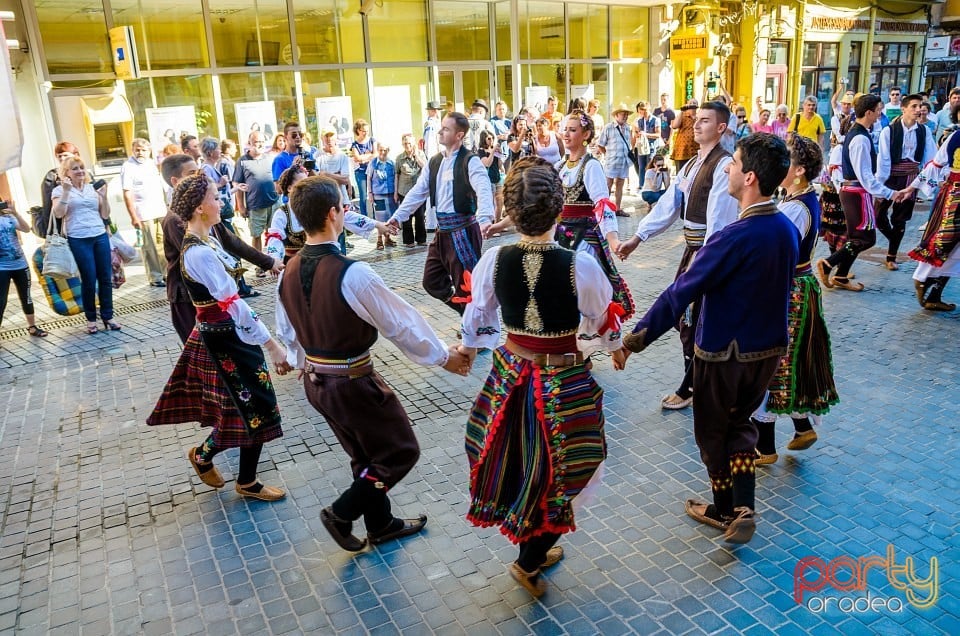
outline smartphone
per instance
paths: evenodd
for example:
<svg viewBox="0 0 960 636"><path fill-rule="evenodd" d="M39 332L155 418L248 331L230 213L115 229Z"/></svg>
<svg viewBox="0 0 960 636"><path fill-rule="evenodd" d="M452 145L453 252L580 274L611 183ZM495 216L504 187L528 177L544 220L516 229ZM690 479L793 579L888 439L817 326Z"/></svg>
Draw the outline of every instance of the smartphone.
<svg viewBox="0 0 960 636"><path fill-rule="evenodd" d="M0 200L0 213L5 213L8 208L8 203L5 201Z"/></svg>
<svg viewBox="0 0 960 636"><path fill-rule="evenodd" d="M92 186L94 190L98 190L105 186L107 182L103 179L98 179L92 183Z"/></svg>

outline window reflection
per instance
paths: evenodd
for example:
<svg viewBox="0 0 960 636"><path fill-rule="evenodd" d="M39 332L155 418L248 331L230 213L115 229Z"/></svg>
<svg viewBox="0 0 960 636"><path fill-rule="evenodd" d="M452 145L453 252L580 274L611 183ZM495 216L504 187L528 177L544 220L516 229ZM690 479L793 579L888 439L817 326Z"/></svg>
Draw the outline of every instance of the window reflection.
<svg viewBox="0 0 960 636"><path fill-rule="evenodd" d="M426 0L390 0L379 5L367 16L370 38L370 48L373 61L380 62L407 61L427 61L427 15ZM358 42L362 50L362 34Z"/></svg>
<svg viewBox="0 0 960 636"><path fill-rule="evenodd" d="M294 18L300 64L327 64L345 62L365 62L363 51L362 20L355 10L350 15L346 10L348 3L344 0L313 0L306 2L300 1L294 2ZM297 58L287 48L286 56L281 53L282 63L291 63L285 61L288 56L291 60Z"/></svg>
<svg viewBox="0 0 960 636"><path fill-rule="evenodd" d="M151 79L156 97L157 107L194 105L195 110L196 126L201 136L206 135L217 137L218 133L212 87L212 77L208 75L191 75L179 77L159 77Z"/></svg>
<svg viewBox="0 0 960 636"><path fill-rule="evenodd" d="M488 14L488 4L484 2L464 2L445 0L438 0L433 3L433 7L437 52L436 59L442 61L467 60L490 60L490 44Z"/></svg>
<svg viewBox="0 0 960 636"><path fill-rule="evenodd" d="M114 25L118 26L133 25L142 70L150 70L210 67L207 52L206 31L204 25L200 0L185 0L175 3L163 3L146 0L111 0Z"/></svg>
<svg viewBox="0 0 960 636"><path fill-rule="evenodd" d="M252 1L232 0L209 0L211 24L217 65L221 67L242 66L279 65L283 48L289 53L290 40L285 0L256 0Z"/></svg>
<svg viewBox="0 0 960 636"><path fill-rule="evenodd" d="M112 72L112 59L108 44L106 24L102 4L98 1L81 2L71 3L38 3L36 10L49 74L58 74L94 72Z"/></svg>
<svg viewBox="0 0 960 636"><path fill-rule="evenodd" d="M567 5L567 11L569 42L569 58L574 59L606 58L608 53L607 38L607 7L600 5L583 5L571 3Z"/></svg>
<svg viewBox="0 0 960 636"><path fill-rule="evenodd" d="M619 7L615 6L610 8L611 59L639 59L648 57L648 41L649 37L648 24L649 12L640 10L635 7Z"/></svg>
<svg viewBox="0 0 960 636"><path fill-rule="evenodd" d="M549 2L520 0L519 7L520 28L519 26L520 54L521 59L561 59L565 57L564 16L564 8L562 2Z"/></svg>

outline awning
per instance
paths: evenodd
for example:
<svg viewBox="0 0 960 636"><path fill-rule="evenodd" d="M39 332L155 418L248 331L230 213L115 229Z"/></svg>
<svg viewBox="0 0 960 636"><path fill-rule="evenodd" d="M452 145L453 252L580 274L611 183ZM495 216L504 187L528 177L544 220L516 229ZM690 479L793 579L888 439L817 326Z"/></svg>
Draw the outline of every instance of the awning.
<svg viewBox="0 0 960 636"><path fill-rule="evenodd" d="M105 95L103 96L86 96L81 98L86 116L91 125L98 125L133 121L132 109L124 96Z"/></svg>

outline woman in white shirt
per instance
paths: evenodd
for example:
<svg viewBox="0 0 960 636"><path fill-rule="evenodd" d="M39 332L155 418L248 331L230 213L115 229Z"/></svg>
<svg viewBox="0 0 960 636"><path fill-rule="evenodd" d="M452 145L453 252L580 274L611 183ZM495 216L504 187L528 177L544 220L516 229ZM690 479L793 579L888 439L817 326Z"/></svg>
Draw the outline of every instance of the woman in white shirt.
<svg viewBox="0 0 960 636"><path fill-rule="evenodd" d="M100 315L106 329L113 331L121 330L121 326L113 320L111 245L104 221L110 214L106 183L94 190L82 159L73 157L65 160L60 167L61 183L54 188L51 194L53 214L59 219L64 219L63 230L67 237L70 249L77 263L81 281L83 307L87 322L86 329L89 334L97 334L97 298L99 297Z"/></svg>
<svg viewBox="0 0 960 636"><path fill-rule="evenodd" d="M556 164L561 158L564 153L564 148L560 139L556 133L551 130L551 124L550 120L544 117L540 117L536 123L536 134L534 138L535 154L540 157L546 160L552 165Z"/></svg>
<svg viewBox="0 0 960 636"><path fill-rule="evenodd" d="M670 177L669 170L665 167L663 155L655 155L650 161L645 172L643 185L641 195L642 199L652 208L659 200L670 184Z"/></svg>

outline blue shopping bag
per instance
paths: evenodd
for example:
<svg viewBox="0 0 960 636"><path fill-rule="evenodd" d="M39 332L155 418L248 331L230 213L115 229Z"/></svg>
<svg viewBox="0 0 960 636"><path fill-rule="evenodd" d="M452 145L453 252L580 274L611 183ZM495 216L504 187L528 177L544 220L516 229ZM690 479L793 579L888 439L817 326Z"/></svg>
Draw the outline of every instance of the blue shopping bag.
<svg viewBox="0 0 960 636"><path fill-rule="evenodd" d="M43 265L43 257L42 248L37 248L33 255L32 262L47 301L52 310L60 315L67 316L83 313L80 277L61 279L42 275Z"/></svg>

